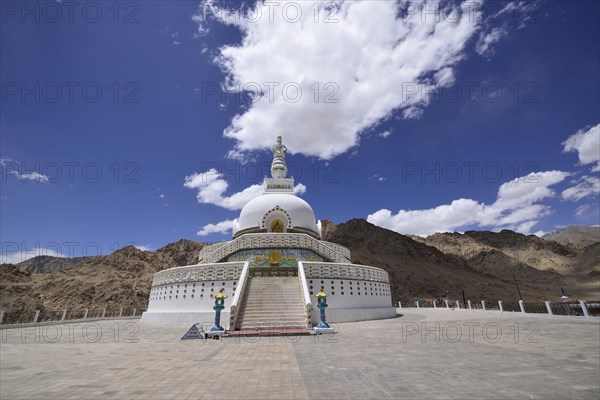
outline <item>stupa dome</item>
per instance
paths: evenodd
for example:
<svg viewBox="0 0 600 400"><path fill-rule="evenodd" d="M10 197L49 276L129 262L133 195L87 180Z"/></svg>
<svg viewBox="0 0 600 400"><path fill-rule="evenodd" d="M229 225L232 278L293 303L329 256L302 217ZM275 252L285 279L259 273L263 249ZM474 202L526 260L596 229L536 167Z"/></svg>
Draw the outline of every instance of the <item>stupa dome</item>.
<svg viewBox="0 0 600 400"><path fill-rule="evenodd" d="M234 237L244 233L259 232L302 232L310 234L314 236L320 237L320 230L318 225L315 220L315 216L312 208L307 202L292 193L266 193L249 201L243 208L238 219L234 222L233 231ZM277 224L276 221L280 221L281 225Z"/></svg>

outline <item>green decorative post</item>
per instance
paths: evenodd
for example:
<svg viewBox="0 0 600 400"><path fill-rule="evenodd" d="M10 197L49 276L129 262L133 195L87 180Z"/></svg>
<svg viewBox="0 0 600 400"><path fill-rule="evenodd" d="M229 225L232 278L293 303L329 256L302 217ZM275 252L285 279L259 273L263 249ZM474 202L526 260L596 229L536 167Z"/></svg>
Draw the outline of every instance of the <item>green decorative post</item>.
<svg viewBox="0 0 600 400"><path fill-rule="evenodd" d="M216 312L214 325L211 329L211 332L224 332L224 329L220 325L220 317L221 311L225 308L224 305L225 300L228 296L224 293L224 289L221 289L215 297L215 305L213 308Z"/></svg>
<svg viewBox="0 0 600 400"><path fill-rule="evenodd" d="M327 324L326 320L325 309L328 307L326 298L329 296L323 291L323 287L316 296L318 301L317 306L320 310L320 322L315 328L316 333L333 333L333 329Z"/></svg>

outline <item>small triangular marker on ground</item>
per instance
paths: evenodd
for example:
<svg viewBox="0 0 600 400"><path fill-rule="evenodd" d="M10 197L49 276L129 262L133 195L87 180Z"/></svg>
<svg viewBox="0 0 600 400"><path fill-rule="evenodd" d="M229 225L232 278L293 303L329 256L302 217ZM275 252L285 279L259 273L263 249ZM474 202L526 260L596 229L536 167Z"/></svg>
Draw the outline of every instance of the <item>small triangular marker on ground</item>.
<svg viewBox="0 0 600 400"><path fill-rule="evenodd" d="M206 339L206 333L200 328L199 327L199 323L197 323L193 325L192 326L188 331L181 339L182 340L199 339Z"/></svg>

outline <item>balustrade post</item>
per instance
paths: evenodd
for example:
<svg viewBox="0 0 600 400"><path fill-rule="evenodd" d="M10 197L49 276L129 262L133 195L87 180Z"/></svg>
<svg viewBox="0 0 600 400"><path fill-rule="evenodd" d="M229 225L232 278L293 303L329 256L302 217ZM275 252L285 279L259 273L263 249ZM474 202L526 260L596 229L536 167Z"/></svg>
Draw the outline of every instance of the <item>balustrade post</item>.
<svg viewBox="0 0 600 400"><path fill-rule="evenodd" d="M579 302L580 304L585 317L590 317L587 307L584 300L580 300Z"/></svg>

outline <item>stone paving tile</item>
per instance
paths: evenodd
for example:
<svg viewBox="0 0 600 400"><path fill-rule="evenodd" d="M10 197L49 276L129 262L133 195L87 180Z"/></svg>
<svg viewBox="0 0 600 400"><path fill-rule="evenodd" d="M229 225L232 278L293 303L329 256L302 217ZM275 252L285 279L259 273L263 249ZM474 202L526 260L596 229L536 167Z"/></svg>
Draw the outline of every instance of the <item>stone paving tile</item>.
<svg viewBox="0 0 600 400"><path fill-rule="evenodd" d="M218 399L413 399L546 398L599 399L600 327L598 319L533 317L510 313L404 309L400 318L378 321L338 324L339 334L329 336L282 338L244 338L202 341L178 341L187 328L153 326L124 321L104 321L91 324L70 324L61 326L62 335L55 344L51 329L19 331L0 330L0 399L126 398L149 399L181 398ZM421 336L421 328L433 329L438 322L440 329L439 342L433 333ZM482 334L486 325L492 338L495 328L501 328L501 334L493 340ZM459 340L451 340L458 327L463 332ZM468 338L469 323L473 328L473 341ZM420 330L414 335L407 334L411 328Z"/></svg>

